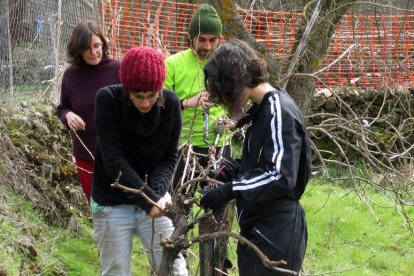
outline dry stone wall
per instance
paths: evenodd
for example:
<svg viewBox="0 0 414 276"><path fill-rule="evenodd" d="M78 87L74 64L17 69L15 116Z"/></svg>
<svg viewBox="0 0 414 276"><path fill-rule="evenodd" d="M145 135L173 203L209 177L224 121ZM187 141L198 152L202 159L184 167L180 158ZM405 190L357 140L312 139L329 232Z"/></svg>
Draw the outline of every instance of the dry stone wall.
<svg viewBox="0 0 414 276"><path fill-rule="evenodd" d="M46 213L47 217L63 226L77 228L75 212L81 216L89 216L88 205L77 177L76 170L73 160L69 132L60 122L55 115L56 105L50 104L21 102L18 107L10 108L5 106L0 109L0 131L3 137L1 146L3 150L6 137L17 148L17 152L22 154L27 166L18 172L22 181L18 183L5 183L17 192L21 193Z"/></svg>

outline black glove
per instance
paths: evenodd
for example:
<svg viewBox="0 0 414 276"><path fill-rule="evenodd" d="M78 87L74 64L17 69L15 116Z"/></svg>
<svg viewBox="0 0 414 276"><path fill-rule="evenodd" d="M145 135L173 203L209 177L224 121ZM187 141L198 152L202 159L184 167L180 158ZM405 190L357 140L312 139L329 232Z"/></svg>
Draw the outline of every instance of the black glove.
<svg viewBox="0 0 414 276"><path fill-rule="evenodd" d="M232 184L233 183L229 182L219 187L212 190L203 196L200 201L200 205L204 207L206 209L212 209L214 214L216 214L220 213L223 209L224 205L229 201L234 198L234 194L232 188Z"/></svg>
<svg viewBox="0 0 414 276"><path fill-rule="evenodd" d="M220 164L216 170L212 171L211 176L211 178L215 179L224 183L230 182L233 179L237 178L238 171L240 166L239 159L234 159L230 161L226 160L225 160L221 163Z"/></svg>

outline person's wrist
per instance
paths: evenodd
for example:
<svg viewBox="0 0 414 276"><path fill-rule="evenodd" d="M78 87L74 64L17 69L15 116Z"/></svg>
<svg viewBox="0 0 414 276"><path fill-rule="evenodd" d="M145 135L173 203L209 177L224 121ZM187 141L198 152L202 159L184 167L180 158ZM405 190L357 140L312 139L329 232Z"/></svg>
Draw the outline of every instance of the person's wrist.
<svg viewBox="0 0 414 276"><path fill-rule="evenodd" d="M68 111L70 112L67 112L65 116L66 120L70 119L70 115L71 117L73 112L72 111Z"/></svg>
<svg viewBox="0 0 414 276"><path fill-rule="evenodd" d="M234 198L234 195L232 187L232 182L227 182L227 183L223 185L219 188L222 197L226 202Z"/></svg>

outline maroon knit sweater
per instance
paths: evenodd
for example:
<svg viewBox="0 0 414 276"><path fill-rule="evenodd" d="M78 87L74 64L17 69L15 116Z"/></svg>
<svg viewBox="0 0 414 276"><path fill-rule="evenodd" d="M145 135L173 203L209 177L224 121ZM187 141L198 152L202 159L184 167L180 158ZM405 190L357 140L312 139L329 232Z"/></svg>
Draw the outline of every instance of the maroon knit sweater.
<svg viewBox="0 0 414 276"><path fill-rule="evenodd" d="M70 111L72 111L83 119L86 125L85 131L76 131L79 137L93 155L94 154L96 142L96 133L94 121L94 102L97 91L101 88L106 86L120 83L119 70L121 62L113 59L106 54L98 65L90 65L82 61L81 65L71 65L64 73L61 89L61 97L59 106L57 108L57 115L61 122L68 128L66 118L66 114ZM73 151L73 155L77 158L90 161L94 161L91 156L84 147L77 137L71 132Z"/></svg>

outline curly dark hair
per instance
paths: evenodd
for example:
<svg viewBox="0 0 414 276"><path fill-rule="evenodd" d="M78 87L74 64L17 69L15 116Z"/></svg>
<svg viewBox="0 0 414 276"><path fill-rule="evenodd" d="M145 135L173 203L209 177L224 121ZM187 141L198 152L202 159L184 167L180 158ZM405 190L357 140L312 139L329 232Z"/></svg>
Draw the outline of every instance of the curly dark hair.
<svg viewBox="0 0 414 276"><path fill-rule="evenodd" d="M71 36L68 41L67 45L67 49L66 58L67 62L72 65L79 65L83 59L81 54L89 48L89 44L93 35L97 35L103 43L102 47L102 51L104 55L107 53L109 48L107 40L103 33L102 29L96 22L88 20L80 22L74 29Z"/></svg>
<svg viewBox="0 0 414 276"><path fill-rule="evenodd" d="M207 63L204 69L206 90L210 92L210 100L215 103L222 105L226 108L231 115L235 115L240 109L240 95L245 87L254 88L264 82L268 81L269 75L266 62L258 56L254 49L245 42L231 37L229 41L219 46Z"/></svg>

